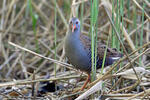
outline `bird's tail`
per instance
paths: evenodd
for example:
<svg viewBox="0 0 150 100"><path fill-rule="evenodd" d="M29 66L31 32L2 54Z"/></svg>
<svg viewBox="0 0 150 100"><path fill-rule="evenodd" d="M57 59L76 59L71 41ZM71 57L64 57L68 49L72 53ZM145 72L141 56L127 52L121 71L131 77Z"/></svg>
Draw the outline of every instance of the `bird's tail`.
<svg viewBox="0 0 150 100"><path fill-rule="evenodd" d="M105 62L105 66L107 66L112 64L116 61L120 59L120 58L124 56L122 55L124 54L118 53L114 55L109 57L106 57Z"/></svg>

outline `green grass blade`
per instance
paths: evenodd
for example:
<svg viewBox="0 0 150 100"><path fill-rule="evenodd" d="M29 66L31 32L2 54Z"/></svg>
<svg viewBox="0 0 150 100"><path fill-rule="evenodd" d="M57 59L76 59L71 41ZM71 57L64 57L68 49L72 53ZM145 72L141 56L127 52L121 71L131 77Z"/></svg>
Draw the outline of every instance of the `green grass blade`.
<svg viewBox="0 0 150 100"><path fill-rule="evenodd" d="M56 4L56 0L55 1L55 12L54 10L55 14L55 18L54 21L55 19L54 24L54 43L55 49L54 47L55 54L54 58L56 59L56 55L57 51L56 49L57 41L57 33L56 35L57 31L57 11ZM56 64L54 64L54 71L55 73L54 74L56 78Z"/></svg>
<svg viewBox="0 0 150 100"><path fill-rule="evenodd" d="M83 27L83 18L84 6L84 2L82 2L81 7L81 31ZM84 0L82 0L82 1L83 1Z"/></svg>
<svg viewBox="0 0 150 100"><path fill-rule="evenodd" d="M112 36L111 47L114 48L115 48L115 39L116 41L115 37L116 39L113 27L112 30ZM114 0L112 0L112 20L114 23L114 12L113 14L114 10Z"/></svg>
<svg viewBox="0 0 150 100"><path fill-rule="evenodd" d="M96 44L97 40L97 36L95 39L95 34L98 34L95 32L98 32L94 29L97 29L96 25L97 27L96 23L97 24L98 10L98 0L93 0L95 1L91 0L91 28L90 26L91 32L90 30L91 34L90 37L91 35L91 55L92 69L92 81L95 80L96 74L96 59L97 55L96 57L97 53L97 52L96 48L97 50L96 46L97 48L97 42Z"/></svg>
<svg viewBox="0 0 150 100"><path fill-rule="evenodd" d="M103 61L101 69L101 74L103 74L104 66L106 57L107 51L109 40L109 35L108 37L106 47L104 54Z"/></svg>
<svg viewBox="0 0 150 100"><path fill-rule="evenodd" d="M142 24L140 37L140 46L144 45L143 44L143 34L144 22L144 13L145 3L143 3L142 16ZM142 59L140 56L139 61L141 66L142 65L142 61L141 63ZM140 50L140 53L142 53L142 50Z"/></svg>
<svg viewBox="0 0 150 100"><path fill-rule="evenodd" d="M29 6L30 15L32 19L32 26L35 38L36 48L36 52L39 53L38 39L37 38L36 26L38 18L38 15L34 13L33 13L31 0L28 0L28 8Z"/></svg>

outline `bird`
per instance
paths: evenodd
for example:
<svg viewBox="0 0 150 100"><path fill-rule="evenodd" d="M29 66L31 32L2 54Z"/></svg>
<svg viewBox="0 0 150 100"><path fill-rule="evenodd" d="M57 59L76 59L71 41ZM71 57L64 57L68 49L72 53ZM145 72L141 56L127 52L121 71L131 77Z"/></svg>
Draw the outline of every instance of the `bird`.
<svg viewBox="0 0 150 100"><path fill-rule="evenodd" d="M81 33L80 24L80 22L78 18L74 17L73 16L69 22L69 30L67 36L66 34L65 45L65 55L68 60L68 62L74 66L74 68L81 70L83 72L87 73L88 76L84 84L81 88L80 90L83 91L86 86L89 81L90 83L90 75L92 68L92 61L91 54L92 56L91 49L91 39L87 36ZM103 60L105 49L107 49L106 51L106 55L105 59L104 66L108 66L113 64L113 62L114 62L123 56L123 54L117 51L117 49L107 47L107 46L100 42L97 42L97 53L96 57L97 59L96 64L96 68L101 68L103 61Z"/></svg>

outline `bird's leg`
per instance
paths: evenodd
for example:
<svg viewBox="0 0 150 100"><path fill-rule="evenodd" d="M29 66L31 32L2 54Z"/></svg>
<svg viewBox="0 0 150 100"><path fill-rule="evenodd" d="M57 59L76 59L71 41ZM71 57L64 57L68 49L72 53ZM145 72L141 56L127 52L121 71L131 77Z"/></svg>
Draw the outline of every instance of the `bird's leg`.
<svg viewBox="0 0 150 100"><path fill-rule="evenodd" d="M85 83L84 84L81 89L81 91L83 91L87 84L90 80L90 75L89 73Z"/></svg>

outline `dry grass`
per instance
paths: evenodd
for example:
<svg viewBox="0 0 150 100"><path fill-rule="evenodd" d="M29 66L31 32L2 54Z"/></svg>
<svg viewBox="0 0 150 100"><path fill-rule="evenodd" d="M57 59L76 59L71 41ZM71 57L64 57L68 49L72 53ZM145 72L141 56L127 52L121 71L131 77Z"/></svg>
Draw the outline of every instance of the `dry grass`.
<svg viewBox="0 0 150 100"><path fill-rule="evenodd" d="M68 30L68 22L70 18L78 13L79 16L81 16L81 3L84 2L83 24L83 28L82 32L85 34L88 34L90 27L90 1L86 0L73 0L73 2L70 0L57 0L56 4L57 14L57 28L54 24L55 20L55 4L54 0L31 0L32 9L32 13L34 16L38 15L37 21L35 21L36 25L37 26L33 27L33 23L34 23L27 0L19 1L21 0L0 0L0 83L0 99L8 98L21 99L60 99L65 100L74 99L79 100L85 98L92 99L96 98L100 98L107 99L105 98L115 99L124 99L128 100L137 99L150 99L150 78L149 80L150 74L150 17L150 2L146 0L134 0L130 1L130 6L131 7L127 8L127 0L124 0L124 18L123 16L124 23L120 23L120 29L123 34L122 41L123 45L120 46L122 49L124 45L125 56L102 75L102 74L97 73L98 79L88 85L90 89L85 90L81 96L81 92L75 92L80 88L84 81L86 75L81 72L77 70L72 68L72 65L68 64L65 58L65 53L63 48L65 36ZM98 40L106 43L107 37L112 31L112 26L108 16L112 14L112 0L101 0L99 3L98 26ZM46 81L54 82L57 87L63 87L61 91L60 89L52 92L47 92L41 97L36 95L41 83ZM144 14L143 41L139 41L142 27L142 9L143 1L145 4ZM136 7L136 21L137 29L134 28L134 4ZM54 39L55 41L54 33L56 27L57 36L56 45ZM46 77L48 72L50 74L50 78ZM134 40L137 35L138 37L138 41ZM139 58L142 57L140 65L139 63ZM56 77L55 74L55 63L56 65ZM130 13L130 17L128 17L128 10ZM117 67L121 63L122 67ZM117 13L113 12L115 17ZM144 44L139 46L141 42ZM55 47L56 49L56 55L55 52ZM93 96L88 96L93 94ZM111 42L108 44L111 45Z"/></svg>

